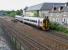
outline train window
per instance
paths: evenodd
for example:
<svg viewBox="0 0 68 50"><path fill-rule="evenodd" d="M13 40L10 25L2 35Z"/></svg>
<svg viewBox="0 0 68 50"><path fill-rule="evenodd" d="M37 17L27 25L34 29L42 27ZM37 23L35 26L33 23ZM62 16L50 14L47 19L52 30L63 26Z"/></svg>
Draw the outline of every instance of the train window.
<svg viewBox="0 0 68 50"><path fill-rule="evenodd" d="M68 6L68 2L67 1L66 6Z"/></svg>
<svg viewBox="0 0 68 50"><path fill-rule="evenodd" d="M30 20L28 19L23 19L28 21Z"/></svg>
<svg viewBox="0 0 68 50"><path fill-rule="evenodd" d="M37 21L35 20L23 19L25 20L37 23Z"/></svg>
<svg viewBox="0 0 68 50"><path fill-rule="evenodd" d="M63 6L61 6L60 9L61 11L63 8Z"/></svg>
<svg viewBox="0 0 68 50"><path fill-rule="evenodd" d="M64 23L66 21L64 18Z"/></svg>
<svg viewBox="0 0 68 50"><path fill-rule="evenodd" d="M56 10L56 7L54 7L54 10Z"/></svg>
<svg viewBox="0 0 68 50"><path fill-rule="evenodd" d="M31 20L29 21L37 23L37 21L35 20Z"/></svg>

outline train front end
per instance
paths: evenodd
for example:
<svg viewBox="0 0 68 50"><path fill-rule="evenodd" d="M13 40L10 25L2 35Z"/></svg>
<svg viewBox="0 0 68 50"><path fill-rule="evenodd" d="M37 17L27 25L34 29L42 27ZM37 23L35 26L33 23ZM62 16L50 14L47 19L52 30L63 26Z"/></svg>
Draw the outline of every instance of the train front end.
<svg viewBox="0 0 68 50"><path fill-rule="evenodd" d="M49 21L48 16L44 18L42 22L42 29L45 30L49 30Z"/></svg>

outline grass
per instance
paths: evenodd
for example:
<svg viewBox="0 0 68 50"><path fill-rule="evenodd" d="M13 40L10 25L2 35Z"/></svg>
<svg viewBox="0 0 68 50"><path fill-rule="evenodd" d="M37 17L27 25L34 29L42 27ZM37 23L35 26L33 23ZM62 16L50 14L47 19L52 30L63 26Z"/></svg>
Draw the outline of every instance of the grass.
<svg viewBox="0 0 68 50"><path fill-rule="evenodd" d="M65 32L63 33L68 36L68 28L63 27L63 25L59 25L61 24L51 22L49 25L50 29L53 30L61 32Z"/></svg>

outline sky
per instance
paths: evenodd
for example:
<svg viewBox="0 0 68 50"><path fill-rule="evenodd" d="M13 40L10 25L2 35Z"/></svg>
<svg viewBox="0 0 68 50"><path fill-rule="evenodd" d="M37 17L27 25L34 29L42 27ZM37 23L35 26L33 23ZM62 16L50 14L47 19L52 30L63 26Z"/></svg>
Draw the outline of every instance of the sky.
<svg viewBox="0 0 68 50"><path fill-rule="evenodd" d="M24 9L27 5L28 7L31 6L41 3L48 2L58 2L63 3L68 2L68 0L0 0L0 10L15 10Z"/></svg>

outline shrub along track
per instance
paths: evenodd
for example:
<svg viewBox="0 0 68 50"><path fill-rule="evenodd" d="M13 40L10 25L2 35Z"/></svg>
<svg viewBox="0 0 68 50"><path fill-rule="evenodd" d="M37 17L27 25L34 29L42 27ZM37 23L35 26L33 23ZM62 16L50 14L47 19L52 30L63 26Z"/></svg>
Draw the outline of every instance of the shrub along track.
<svg viewBox="0 0 68 50"><path fill-rule="evenodd" d="M22 46L24 44L27 46L24 48L29 48L26 50L67 50L68 48L68 38L65 36L57 33L57 34L54 32L53 31L53 35L51 31L49 32L42 31L29 26L24 24L18 23L20 22L14 23L10 21L7 21L3 19L0 19L0 22L5 29L9 34L10 35L14 35L12 36L16 37L17 40L21 42Z"/></svg>

